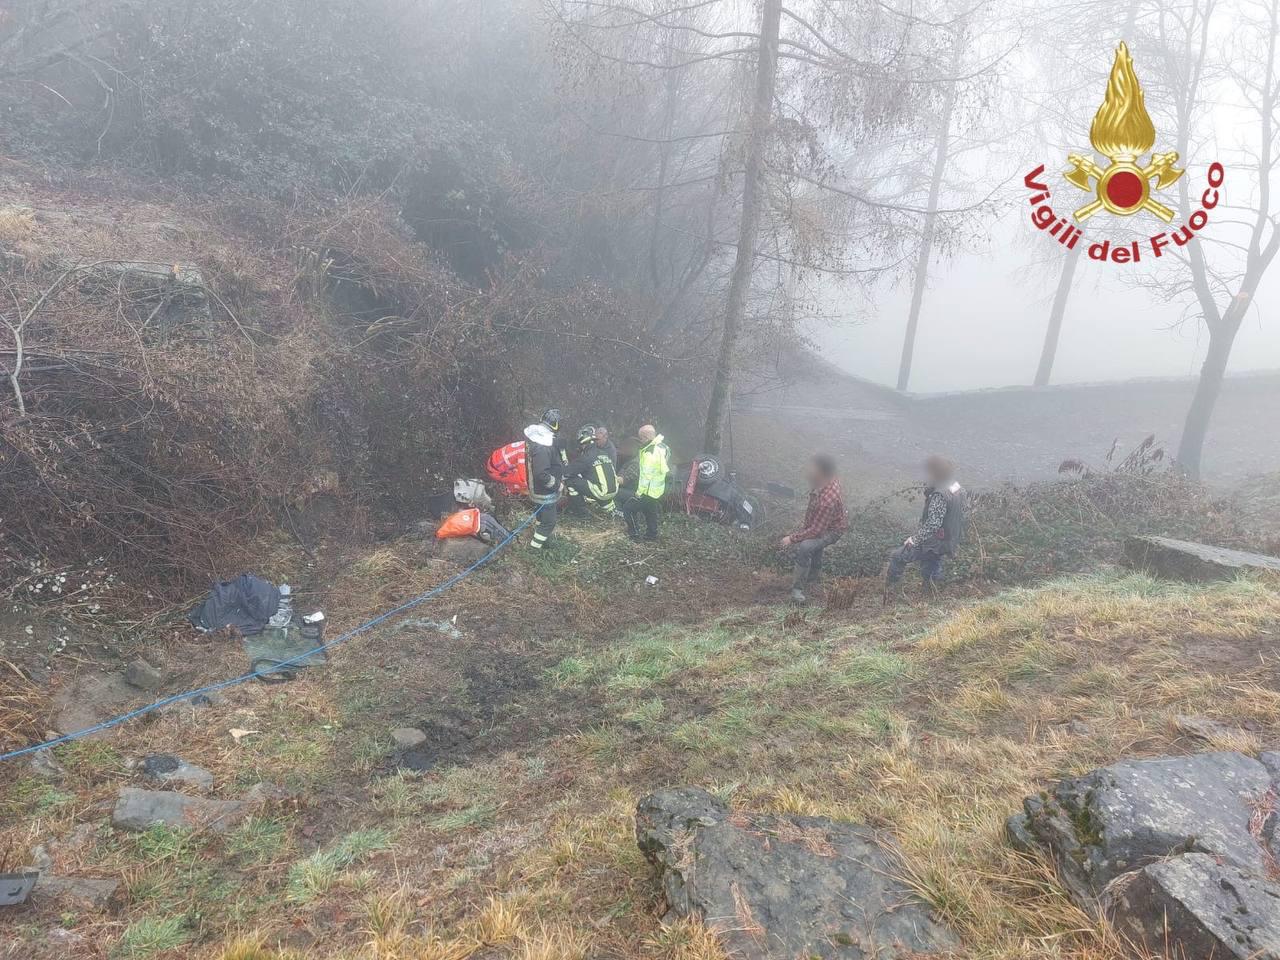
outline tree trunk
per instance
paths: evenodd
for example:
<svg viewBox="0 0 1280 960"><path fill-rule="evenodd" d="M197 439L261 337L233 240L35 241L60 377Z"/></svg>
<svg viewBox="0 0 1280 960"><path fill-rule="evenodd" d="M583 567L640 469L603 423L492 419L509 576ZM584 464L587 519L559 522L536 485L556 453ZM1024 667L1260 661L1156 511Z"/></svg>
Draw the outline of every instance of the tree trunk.
<svg viewBox="0 0 1280 960"><path fill-rule="evenodd" d="M1079 244L1069 251L1064 261L1052 306L1041 355L1034 381L1034 386L1045 386L1049 384L1058 346L1062 326L1075 272L1085 244Z"/></svg>
<svg viewBox="0 0 1280 960"><path fill-rule="evenodd" d="M759 51L755 95L751 113L746 151L742 207L736 257L728 289L720 347L705 424L704 452L718 455L722 442L722 426L731 388L734 360L749 291L764 192L763 175L764 150L771 122L773 97L775 89L782 0L764 0L759 35Z"/></svg>
<svg viewBox="0 0 1280 960"><path fill-rule="evenodd" d="M1201 476L1203 448L1214 407L1220 394L1234 340L1243 312L1234 303L1224 314L1220 323L1210 328L1210 342L1184 426L1177 454L1177 462L1190 478L1199 480Z"/></svg>
<svg viewBox="0 0 1280 960"><path fill-rule="evenodd" d="M947 86L936 142L936 149L927 206L916 267L912 295L897 382L897 390L906 390L909 382L919 320L928 273L936 227L938 205L944 176L949 157L950 129L957 96L957 82L953 79ZM950 74L954 78L960 66L964 41L964 28L962 23L954 39Z"/></svg>
<svg viewBox="0 0 1280 960"><path fill-rule="evenodd" d="M648 262L651 285L656 292L661 285L658 261L666 197L666 183L670 161L671 139L673 135L675 116L679 92L679 73L673 68L676 31L670 31L664 57L666 65L665 96L660 133L658 178L653 200L653 211L648 254Z"/></svg>

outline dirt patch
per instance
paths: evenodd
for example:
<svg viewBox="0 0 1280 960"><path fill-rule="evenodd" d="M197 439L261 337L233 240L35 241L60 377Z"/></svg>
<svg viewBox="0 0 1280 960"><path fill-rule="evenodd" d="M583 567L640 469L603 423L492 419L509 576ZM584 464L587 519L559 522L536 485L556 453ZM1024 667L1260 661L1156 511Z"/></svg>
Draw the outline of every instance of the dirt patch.
<svg viewBox="0 0 1280 960"><path fill-rule="evenodd" d="M1217 673L1237 673L1266 668L1276 671L1280 664L1280 638L1270 633L1260 633L1242 637L1222 638L1191 634L1175 638L1180 656L1187 662L1206 672Z"/></svg>
<svg viewBox="0 0 1280 960"><path fill-rule="evenodd" d="M118 714L141 698L139 692L127 684L121 674L82 673L59 685L52 697L54 727L61 733L77 732ZM100 732L84 739L101 738L109 734Z"/></svg>

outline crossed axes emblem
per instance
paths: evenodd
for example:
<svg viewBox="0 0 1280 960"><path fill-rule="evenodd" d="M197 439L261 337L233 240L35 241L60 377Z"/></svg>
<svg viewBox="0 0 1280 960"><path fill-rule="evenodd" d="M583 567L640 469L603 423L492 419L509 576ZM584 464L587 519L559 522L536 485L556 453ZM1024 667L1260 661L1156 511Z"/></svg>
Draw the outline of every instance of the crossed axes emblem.
<svg viewBox="0 0 1280 960"><path fill-rule="evenodd" d="M1067 159L1074 167L1064 174L1066 180L1083 191L1094 193L1097 198L1074 212L1076 222L1083 222L1103 208L1124 216L1146 209L1167 223L1172 221L1175 211L1151 198L1151 179L1156 178L1155 189L1164 189L1176 182L1185 171L1174 167L1179 158L1176 150L1153 155L1148 166L1139 167L1130 159L1114 159L1104 170L1093 159L1080 154L1070 154Z"/></svg>

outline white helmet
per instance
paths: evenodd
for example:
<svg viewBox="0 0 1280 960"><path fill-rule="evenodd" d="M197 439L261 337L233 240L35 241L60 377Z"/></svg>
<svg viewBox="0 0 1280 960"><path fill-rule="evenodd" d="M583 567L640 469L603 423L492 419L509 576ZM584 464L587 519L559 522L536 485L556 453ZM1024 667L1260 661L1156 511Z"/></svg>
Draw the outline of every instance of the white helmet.
<svg viewBox="0 0 1280 960"><path fill-rule="evenodd" d="M524 433L525 437L532 442L541 446L549 447L554 445L555 441L555 436L550 426L544 423L534 423L525 428Z"/></svg>

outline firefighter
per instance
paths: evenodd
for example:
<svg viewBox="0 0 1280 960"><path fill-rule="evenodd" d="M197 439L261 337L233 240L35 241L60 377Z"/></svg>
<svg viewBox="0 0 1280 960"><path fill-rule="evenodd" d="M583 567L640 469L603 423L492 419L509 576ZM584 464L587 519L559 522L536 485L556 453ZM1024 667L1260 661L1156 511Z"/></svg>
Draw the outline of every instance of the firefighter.
<svg viewBox="0 0 1280 960"><path fill-rule="evenodd" d="M528 442L526 446L527 458L528 495L535 507L539 509L538 522L529 547L539 550L544 549L552 536L558 520L558 502L560 498L563 476L563 466L555 452L555 435L548 424L541 422L528 426L524 432Z"/></svg>
<svg viewBox="0 0 1280 960"><path fill-rule="evenodd" d="M584 517L587 506L595 506L611 516L615 510L615 501L618 491L618 479L613 460L606 449L602 448L597 439L597 428L590 424L580 429L577 436L579 453L565 469L566 490L569 498L566 514Z"/></svg>
<svg viewBox="0 0 1280 960"><path fill-rule="evenodd" d="M540 422L550 428L554 438L554 449L556 457L560 463L562 468L568 465L569 461L567 446L561 434L562 415L557 408L549 408L543 412Z"/></svg>

